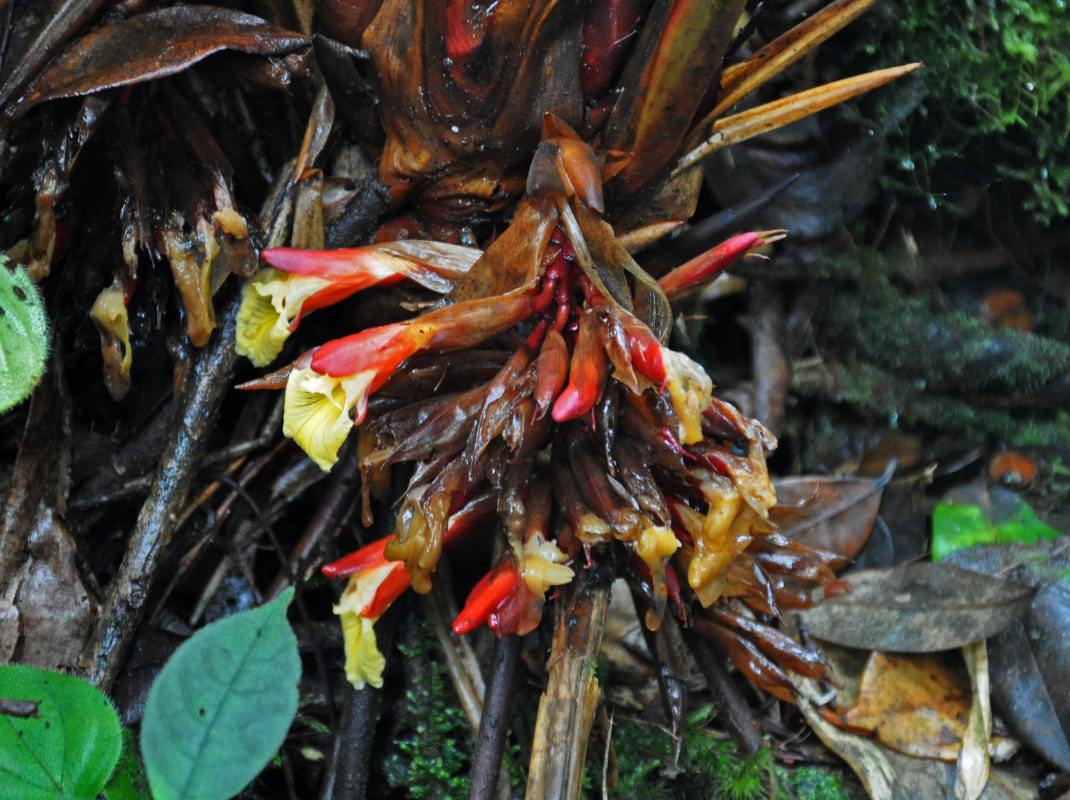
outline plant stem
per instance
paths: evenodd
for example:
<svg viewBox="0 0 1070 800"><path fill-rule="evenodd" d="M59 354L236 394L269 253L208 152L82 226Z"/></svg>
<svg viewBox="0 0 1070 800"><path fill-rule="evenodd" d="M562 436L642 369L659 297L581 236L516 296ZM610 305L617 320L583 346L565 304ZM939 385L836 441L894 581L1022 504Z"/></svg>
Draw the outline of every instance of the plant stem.
<svg viewBox="0 0 1070 800"><path fill-rule="evenodd" d="M587 744L601 693L595 670L610 598L611 578L597 574L594 569L580 570L570 587L570 594L558 606L549 665L548 686L541 699L536 723L526 796L527 800L563 800L580 797Z"/></svg>
<svg viewBox="0 0 1070 800"><path fill-rule="evenodd" d="M510 635L494 642L490 678L484 700L478 733L476 739L467 800L490 800L494 798L503 772L501 768L510 719L521 646L520 636Z"/></svg>

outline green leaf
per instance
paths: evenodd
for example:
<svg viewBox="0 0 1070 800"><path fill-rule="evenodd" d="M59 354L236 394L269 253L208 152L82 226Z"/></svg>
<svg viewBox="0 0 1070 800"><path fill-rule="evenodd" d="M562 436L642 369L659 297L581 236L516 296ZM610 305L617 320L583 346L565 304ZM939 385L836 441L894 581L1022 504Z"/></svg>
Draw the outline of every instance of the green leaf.
<svg viewBox="0 0 1070 800"><path fill-rule="evenodd" d="M108 698L91 685L77 678L24 665L0 666L0 698L38 702L37 718L0 714L0 782L5 800L94 800L110 776L120 755L121 731L119 720Z"/></svg>
<svg viewBox="0 0 1070 800"><path fill-rule="evenodd" d="M6 411L29 396L42 376L48 351L49 334L46 314L35 284L21 266L11 270L6 267L6 257L0 254L0 412Z"/></svg>
<svg viewBox="0 0 1070 800"><path fill-rule="evenodd" d="M281 745L297 709L297 684L301 668L296 639L286 620L286 608L292 596L292 588L267 605L231 616L205 627L181 646L167 663L149 692L141 730L141 748L152 793L155 800L223 800L237 794L261 771Z"/></svg>
<svg viewBox="0 0 1070 800"><path fill-rule="evenodd" d="M136 742L132 729L125 727L122 731L122 754L113 774L103 790L106 800L151 800L147 777L136 747Z"/></svg>
<svg viewBox="0 0 1070 800"><path fill-rule="evenodd" d="M1043 522L1025 501L1001 521L994 523L978 505L955 503L939 503L934 510L932 556L934 561L940 561L952 552L981 544L1020 542L1027 544L1058 537L1058 532Z"/></svg>

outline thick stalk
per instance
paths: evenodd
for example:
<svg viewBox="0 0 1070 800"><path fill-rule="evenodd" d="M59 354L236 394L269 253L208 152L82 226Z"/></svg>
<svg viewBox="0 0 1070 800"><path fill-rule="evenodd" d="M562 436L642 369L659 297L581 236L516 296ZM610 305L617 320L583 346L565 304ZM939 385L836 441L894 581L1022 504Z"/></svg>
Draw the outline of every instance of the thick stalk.
<svg viewBox="0 0 1070 800"><path fill-rule="evenodd" d="M526 796L527 800L569 800L580 797L587 744L602 692L595 674L595 665L600 648L610 596L611 580L606 576L595 575L595 570L581 570L570 585L568 596L558 606L553 639L547 688L541 699L536 723Z"/></svg>

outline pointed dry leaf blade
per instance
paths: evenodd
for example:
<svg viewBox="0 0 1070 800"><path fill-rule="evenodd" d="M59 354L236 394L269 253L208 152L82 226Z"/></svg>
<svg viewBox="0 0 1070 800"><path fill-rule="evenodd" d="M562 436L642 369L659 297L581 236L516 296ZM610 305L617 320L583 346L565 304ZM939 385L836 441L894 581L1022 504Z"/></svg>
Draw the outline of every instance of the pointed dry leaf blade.
<svg viewBox="0 0 1070 800"><path fill-rule="evenodd" d="M715 123L711 136L681 159L673 170L676 174L696 163L717 150L783 126L869 91L921 67L921 62L876 71L830 83L727 117Z"/></svg>
<svg viewBox="0 0 1070 800"><path fill-rule="evenodd" d="M928 652L954 648L992 636L1019 619L1028 607L1033 594L1030 587L942 564L917 563L890 569L863 571L847 577L850 592L801 613L811 635L845 646L894 652Z"/></svg>
<svg viewBox="0 0 1070 800"><path fill-rule="evenodd" d="M217 51L228 50L257 55L281 55L305 47L309 41L307 37L276 27L255 16L227 9L205 6L177 6L132 17L90 33L65 49L32 86L20 110L46 100L79 95L176 74Z"/></svg>
<svg viewBox="0 0 1070 800"><path fill-rule="evenodd" d="M721 83L721 92L716 106L696 128L703 131L726 110L752 91L766 82L825 41L870 8L877 0L837 0L760 49L744 61L725 70Z"/></svg>
<svg viewBox="0 0 1070 800"><path fill-rule="evenodd" d="M990 765L989 756L989 742L992 731L992 714L990 700L989 664L985 642L981 641L963 647L963 653L970 676L972 702L956 767L955 800L978 800L988 781Z"/></svg>
<svg viewBox="0 0 1070 800"><path fill-rule="evenodd" d="M92 16L102 4L104 0L65 0L49 14L35 34L32 40L22 51L14 64L4 63L9 71L0 88L0 105L6 104L8 100L15 96L15 92L26 84L63 42ZM4 8L5 2L0 2L0 10Z"/></svg>

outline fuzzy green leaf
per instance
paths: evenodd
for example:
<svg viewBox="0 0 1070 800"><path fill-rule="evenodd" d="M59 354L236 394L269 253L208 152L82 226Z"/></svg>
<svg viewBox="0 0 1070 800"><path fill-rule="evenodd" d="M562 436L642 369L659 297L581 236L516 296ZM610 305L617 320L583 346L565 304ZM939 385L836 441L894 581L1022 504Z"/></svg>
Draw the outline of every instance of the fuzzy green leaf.
<svg viewBox="0 0 1070 800"><path fill-rule="evenodd" d="M49 334L46 313L35 284L21 266L11 270L6 267L6 258L0 254L0 412L6 411L30 395L43 374L48 350Z"/></svg>
<svg viewBox="0 0 1070 800"><path fill-rule="evenodd" d="M5 800L94 800L107 781L120 755L121 731L119 720L108 698L91 685L77 678L24 665L0 666L0 698L38 702L37 716L24 717L0 714L0 780Z"/></svg>
<svg viewBox="0 0 1070 800"><path fill-rule="evenodd" d="M141 729L141 748L152 794L156 800L223 800L237 794L261 771L281 745L297 709L297 684L301 669L296 640L286 620L286 608L292 596L292 588L267 605L223 619L198 632L174 653L150 690Z"/></svg>

